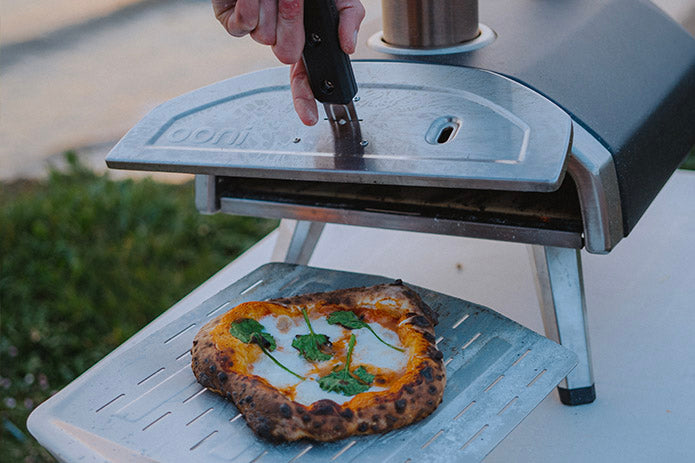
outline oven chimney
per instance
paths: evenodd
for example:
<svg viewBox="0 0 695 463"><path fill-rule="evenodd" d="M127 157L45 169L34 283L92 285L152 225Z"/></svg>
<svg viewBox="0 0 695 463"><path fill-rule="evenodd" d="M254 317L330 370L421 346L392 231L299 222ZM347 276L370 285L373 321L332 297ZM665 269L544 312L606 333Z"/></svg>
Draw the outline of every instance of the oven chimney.
<svg viewBox="0 0 695 463"><path fill-rule="evenodd" d="M423 49L441 48L455 46L474 39L480 34L478 19L478 0L382 0L383 24L383 40L389 45L400 48Z"/></svg>

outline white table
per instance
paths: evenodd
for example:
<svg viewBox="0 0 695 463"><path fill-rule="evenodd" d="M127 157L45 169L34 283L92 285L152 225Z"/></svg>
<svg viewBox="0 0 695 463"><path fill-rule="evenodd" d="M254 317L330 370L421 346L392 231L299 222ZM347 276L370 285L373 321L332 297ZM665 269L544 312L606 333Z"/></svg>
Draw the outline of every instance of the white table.
<svg viewBox="0 0 695 463"><path fill-rule="evenodd" d="M695 262L695 172L678 171L667 184L631 235L607 256L583 254L584 275L597 395L595 403L576 407L563 406L554 391L486 458L488 462L531 461L620 461L641 462L664 461L692 461L695 457ZM543 331L527 247L517 244L336 225L327 225L308 265L319 267L384 275L487 306L542 334ZM277 230L234 261L114 352L120 352L257 267L270 261L276 240L285 236Z"/></svg>

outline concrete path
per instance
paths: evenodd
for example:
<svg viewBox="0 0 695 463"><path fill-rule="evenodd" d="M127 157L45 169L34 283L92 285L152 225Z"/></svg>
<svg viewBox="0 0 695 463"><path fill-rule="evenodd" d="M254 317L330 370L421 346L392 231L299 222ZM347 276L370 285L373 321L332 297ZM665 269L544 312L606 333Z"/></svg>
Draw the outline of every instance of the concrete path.
<svg viewBox="0 0 695 463"><path fill-rule="evenodd" d="M3 0L0 30L0 181L21 177L39 177L46 173L46 164L60 164L64 150L75 149L95 168L104 168L103 158L116 141L145 114L158 104L186 92L235 75L278 65L269 49L247 39L233 39L218 25L208 0ZM695 0L657 0L657 4L695 33ZM367 22L380 17L380 1L366 0Z"/></svg>

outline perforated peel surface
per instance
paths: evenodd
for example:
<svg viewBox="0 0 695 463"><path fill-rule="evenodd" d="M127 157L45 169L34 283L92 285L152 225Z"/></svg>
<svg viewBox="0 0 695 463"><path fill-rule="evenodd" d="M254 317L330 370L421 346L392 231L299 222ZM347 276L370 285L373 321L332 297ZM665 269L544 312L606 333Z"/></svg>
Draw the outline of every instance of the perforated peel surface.
<svg viewBox="0 0 695 463"><path fill-rule="evenodd" d="M416 424L386 434L354 438L331 443L301 442L275 446L257 438L231 403L199 386L191 370L189 349L195 333L207 321L241 302L349 287L366 286L388 282L386 278L285 264L269 264L261 267L123 353L96 366L59 394L34 411L42 424L34 432L37 439L55 453L90 456L120 451L162 461L250 462L315 461L395 461L478 461L493 449L559 382L576 364L575 356L568 350L484 307L424 289L415 288L426 303L439 313L440 321L436 329L438 346L444 355L447 372L447 383L442 404L431 416Z"/></svg>

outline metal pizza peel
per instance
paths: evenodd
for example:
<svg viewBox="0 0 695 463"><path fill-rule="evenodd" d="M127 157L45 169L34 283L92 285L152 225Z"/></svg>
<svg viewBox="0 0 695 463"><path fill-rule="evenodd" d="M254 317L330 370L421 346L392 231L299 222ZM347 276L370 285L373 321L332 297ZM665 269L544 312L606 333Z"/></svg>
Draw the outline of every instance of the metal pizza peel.
<svg viewBox="0 0 695 463"><path fill-rule="evenodd" d="M159 330L144 329L146 336L126 350L106 358L35 410L30 417L28 427L37 440L61 461L208 462L320 462L379 461L390 462L423 461L477 461L483 458L548 395L576 364L576 355L559 345L483 306L422 288L411 286L440 315L436 331L438 347L444 355L448 380L442 403L433 414L418 423L384 434L354 437L331 443L303 441L278 445L260 439L250 430L233 404L198 385L190 367L190 349L194 335L210 319L242 302L360 286L367 286L394 281L384 277L276 263L262 266Z"/></svg>

